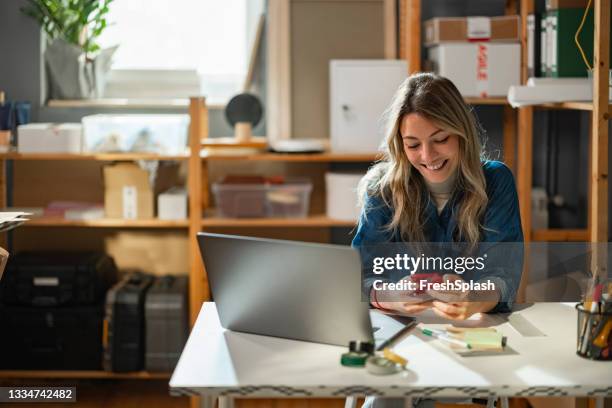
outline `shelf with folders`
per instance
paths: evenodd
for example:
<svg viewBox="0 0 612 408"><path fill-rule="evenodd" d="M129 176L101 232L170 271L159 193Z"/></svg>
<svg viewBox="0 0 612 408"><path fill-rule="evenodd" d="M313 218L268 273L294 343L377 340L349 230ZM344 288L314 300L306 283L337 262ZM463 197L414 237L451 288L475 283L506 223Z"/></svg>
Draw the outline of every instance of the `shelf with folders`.
<svg viewBox="0 0 612 408"><path fill-rule="evenodd" d="M519 170L517 174L517 181L524 234L527 240L567 240L601 242L608 242L608 205L607 194L608 186L607 175L608 159L607 154L608 124L610 106L609 99L608 76L609 68L610 0L594 0L594 54L595 68L593 72L593 101L577 102L573 101L551 103L519 108L519 125L521 132L521 137L518 142L519 162ZM583 230L532 230L530 223L526 221L531 219L532 166L533 156L533 110L537 109L571 109L591 112L591 121L590 148L591 152L589 185L589 226ZM535 10L534 0L520 0L523 44L527 42L527 16ZM523 60L523 84L527 83L527 53L524 45Z"/></svg>

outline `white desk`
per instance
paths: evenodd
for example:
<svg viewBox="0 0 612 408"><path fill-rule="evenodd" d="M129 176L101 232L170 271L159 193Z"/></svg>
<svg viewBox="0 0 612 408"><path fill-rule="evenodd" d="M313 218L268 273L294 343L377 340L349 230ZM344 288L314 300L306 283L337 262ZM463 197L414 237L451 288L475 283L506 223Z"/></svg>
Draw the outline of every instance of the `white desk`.
<svg viewBox="0 0 612 408"><path fill-rule="evenodd" d="M494 326L508 337L508 349L503 355L461 357L437 340L411 332L394 347L395 351L409 360L408 371L390 376L377 376L369 374L365 369L342 367L339 362L341 353L345 352L346 348L228 331L221 327L214 303L205 303L170 381L172 395L190 395L242 397L337 397L375 395L394 397L469 397L486 398L490 396L564 396L599 397L612 396L612 362L600 362L584 359L575 355L576 339L576 311L571 304L543 303L525 307L513 314L536 326L544 335L536 337L523 336L503 315L486 315L479 325ZM428 316L421 319L428 324Z"/></svg>

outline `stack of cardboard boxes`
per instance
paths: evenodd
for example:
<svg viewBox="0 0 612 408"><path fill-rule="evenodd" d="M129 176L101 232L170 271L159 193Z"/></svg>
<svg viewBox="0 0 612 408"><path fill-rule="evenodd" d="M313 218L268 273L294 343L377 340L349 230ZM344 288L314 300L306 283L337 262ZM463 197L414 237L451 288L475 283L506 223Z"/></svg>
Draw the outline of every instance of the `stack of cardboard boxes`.
<svg viewBox="0 0 612 408"><path fill-rule="evenodd" d="M464 97L478 97L505 96L510 86L520 83L520 70L519 17L515 15L494 17L467 17L435 18L425 22L425 44L427 48L428 62L435 72L450 79Z"/></svg>
<svg viewBox="0 0 612 408"><path fill-rule="evenodd" d="M134 163L119 163L105 166L103 170L105 191L104 198L105 217L115 219L152 219L154 215L154 192L149 172ZM158 206L157 210L158 218L164 220L183 220L187 218L187 191L183 188L172 188L158 195Z"/></svg>

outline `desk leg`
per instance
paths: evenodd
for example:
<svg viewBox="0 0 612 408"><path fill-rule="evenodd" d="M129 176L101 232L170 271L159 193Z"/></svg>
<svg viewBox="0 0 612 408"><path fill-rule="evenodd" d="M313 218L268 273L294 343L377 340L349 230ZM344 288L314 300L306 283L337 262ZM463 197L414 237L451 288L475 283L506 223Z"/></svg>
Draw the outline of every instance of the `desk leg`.
<svg viewBox="0 0 612 408"><path fill-rule="evenodd" d="M507 397L500 397L501 407L502 408L509 408L509 398Z"/></svg>
<svg viewBox="0 0 612 408"><path fill-rule="evenodd" d="M413 408L413 398L411 397L405 397L404 400L404 408Z"/></svg>
<svg viewBox="0 0 612 408"><path fill-rule="evenodd" d="M234 399L233 397L225 396L219 396L218 399L218 408L234 408Z"/></svg>
<svg viewBox="0 0 612 408"><path fill-rule="evenodd" d="M595 408L604 408L605 402L605 401L604 397L596 397L595 400Z"/></svg>
<svg viewBox="0 0 612 408"><path fill-rule="evenodd" d="M205 395L201 397L200 402L200 408L214 408L214 397L210 395Z"/></svg>
<svg viewBox="0 0 612 408"><path fill-rule="evenodd" d="M345 400L345 403L344 408L356 408L357 401L357 397L353 396L347 396Z"/></svg>

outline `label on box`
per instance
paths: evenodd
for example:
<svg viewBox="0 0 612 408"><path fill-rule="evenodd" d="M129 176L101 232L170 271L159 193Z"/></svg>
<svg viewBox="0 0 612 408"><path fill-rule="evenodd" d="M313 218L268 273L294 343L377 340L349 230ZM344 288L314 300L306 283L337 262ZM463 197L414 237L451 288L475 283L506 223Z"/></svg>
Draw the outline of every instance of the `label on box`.
<svg viewBox="0 0 612 408"><path fill-rule="evenodd" d="M479 43L477 50L477 70L476 74L477 82L477 91L480 97L486 98L488 96L489 84L489 64L488 60L489 48L487 44L483 43Z"/></svg>
<svg viewBox="0 0 612 408"><path fill-rule="evenodd" d="M434 29L433 24L429 25L426 25L426 36L425 38L430 42L434 40Z"/></svg>
<svg viewBox="0 0 612 408"><path fill-rule="evenodd" d="M138 217L137 196L137 191L136 186L123 186L123 219L135 219Z"/></svg>
<svg viewBox="0 0 612 408"><path fill-rule="evenodd" d="M41 286L48 287L59 286L59 278L55 277L34 277L33 280L33 285L36 286Z"/></svg>
<svg viewBox="0 0 612 408"><path fill-rule="evenodd" d="M491 37L491 22L490 18L486 17L467 17L467 35L469 41L480 41L489 40Z"/></svg>

